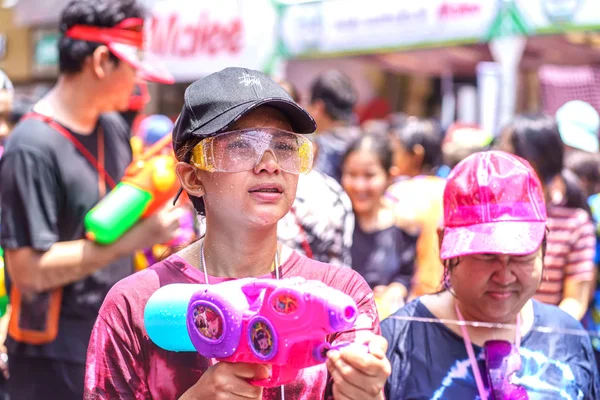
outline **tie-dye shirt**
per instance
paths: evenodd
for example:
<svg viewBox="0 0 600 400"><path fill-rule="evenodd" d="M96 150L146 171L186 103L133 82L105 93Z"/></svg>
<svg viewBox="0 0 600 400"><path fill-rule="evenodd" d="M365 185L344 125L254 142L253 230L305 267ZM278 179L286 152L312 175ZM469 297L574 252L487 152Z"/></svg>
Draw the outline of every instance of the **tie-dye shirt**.
<svg viewBox="0 0 600 400"><path fill-rule="evenodd" d="M189 265L177 255L173 255L158 264L124 279L115 285L106 297L92 333L88 350L85 384L85 399L176 399L194 385L209 366L210 361L195 352L169 352L158 347L149 339L143 324L143 310L150 296L162 286L173 283L204 283L204 275L200 270ZM331 337L329 342L338 343L353 341L358 331L365 330L380 334L379 321L371 290L362 277L349 268L337 267L309 259L294 252L280 268L282 278L297 276L321 281L350 295L357 302L359 313L354 329ZM286 400L305 399L329 399L331 395L331 379L324 363L301 371L297 379L284 387ZM263 400L281 399L281 387L263 390ZM208 277L211 284L225 281L225 278ZM273 277L268 275L261 278Z"/></svg>
<svg viewBox="0 0 600 400"><path fill-rule="evenodd" d="M480 399L467 352L462 338L442 324L401 320L390 317L382 322L382 331L389 344L387 355L392 365L392 373L386 385L386 399L391 400L463 400ZM532 330L524 336L519 350L522 360L522 367L515 381L525 388L530 400L551 400L600 399L600 383L597 368L589 339L578 322L555 306L547 305L534 300L534 326L559 328L583 333L583 335L565 335L564 331L560 333L544 333ZM407 317L436 318L417 298L393 315ZM488 385L482 347L474 346L482 378L487 389Z"/></svg>

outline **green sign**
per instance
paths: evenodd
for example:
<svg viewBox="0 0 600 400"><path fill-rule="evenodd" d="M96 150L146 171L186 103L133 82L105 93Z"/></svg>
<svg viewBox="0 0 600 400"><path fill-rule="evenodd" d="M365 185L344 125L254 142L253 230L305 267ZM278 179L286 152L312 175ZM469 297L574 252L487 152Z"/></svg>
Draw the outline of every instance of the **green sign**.
<svg viewBox="0 0 600 400"><path fill-rule="evenodd" d="M35 45L34 54L34 62L39 67L53 67L57 65L59 56L58 51L58 47L59 33L43 33L39 38Z"/></svg>
<svg viewBox="0 0 600 400"><path fill-rule="evenodd" d="M487 42L496 38L560 34L571 31L600 30L600 0L430 0L422 2L412 1L368 0L319 0L292 1L274 0L279 17L278 28L278 52L284 58L312 58L377 53Z"/></svg>
<svg viewBox="0 0 600 400"><path fill-rule="evenodd" d="M504 1L501 6L497 16L491 26L485 41L489 41L495 38L510 36L527 36L532 33L526 21L521 14L514 0L512 1Z"/></svg>

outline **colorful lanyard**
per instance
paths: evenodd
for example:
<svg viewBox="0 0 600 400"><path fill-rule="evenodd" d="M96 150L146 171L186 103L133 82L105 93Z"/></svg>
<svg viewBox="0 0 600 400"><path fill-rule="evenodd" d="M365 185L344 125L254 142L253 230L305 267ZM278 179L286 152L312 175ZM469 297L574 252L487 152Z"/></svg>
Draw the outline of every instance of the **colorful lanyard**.
<svg viewBox="0 0 600 400"><path fill-rule="evenodd" d="M466 325L462 324L460 326L466 350L468 354L471 367L472 367L473 373L481 400L488 400L487 394L479 368L474 352L472 344ZM517 349L520 347L521 337L520 333L521 321L520 312L517 316L515 339L515 345ZM455 302L455 308L458 318L461 322L465 322L463 316Z"/></svg>
<svg viewBox="0 0 600 400"><path fill-rule="evenodd" d="M115 182L110 175L106 173L104 162L104 136L102 127L99 126L97 138L98 140L98 158L94 157L84 145L71 134L68 130L48 116L33 112L26 114L23 119L32 118L43 122L47 124L72 143L80 153L96 170L98 174L98 184L99 194L102 199L106 193L106 183L112 189L116 186Z"/></svg>

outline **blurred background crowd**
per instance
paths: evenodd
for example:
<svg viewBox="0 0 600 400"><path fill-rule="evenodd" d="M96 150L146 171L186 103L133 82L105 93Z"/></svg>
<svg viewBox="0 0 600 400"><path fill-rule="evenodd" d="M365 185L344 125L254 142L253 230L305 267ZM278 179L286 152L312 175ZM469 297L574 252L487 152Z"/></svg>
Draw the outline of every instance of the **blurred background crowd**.
<svg viewBox="0 0 600 400"><path fill-rule="evenodd" d="M443 289L445 276L438 252L438 231L442 226L444 181L452 167L474 152L495 148L521 156L532 164L544 186L549 213L545 276L535 298L560 307L593 331L600 332L600 291L596 292L598 264L597 238L600 233L600 157L599 153L600 103L600 10L595 1L519 0L510 1L434 0L425 2L332 0L310 1L230 0L209 3L194 0L142 0L149 11L145 57L160 58L176 81L168 85L137 80L126 111L119 112L130 132L134 157L170 133L182 105L184 89L193 81L230 65L262 70L278 81L315 118L318 128L312 139L316 150L315 169L300 179L296 201L290 213L280 222L279 235L282 242L312 258L358 270L373 289L382 320L414 297ZM9 137L11 129L54 84L59 75L58 42L65 29L59 25L60 13L68 0L4 0L0 17L0 142ZM175 246L160 244L134 255L138 271L169 254ZM204 231L190 206L180 243L188 243ZM593 344L600 355L600 340L594 338ZM7 312L3 331L6 336Z"/></svg>

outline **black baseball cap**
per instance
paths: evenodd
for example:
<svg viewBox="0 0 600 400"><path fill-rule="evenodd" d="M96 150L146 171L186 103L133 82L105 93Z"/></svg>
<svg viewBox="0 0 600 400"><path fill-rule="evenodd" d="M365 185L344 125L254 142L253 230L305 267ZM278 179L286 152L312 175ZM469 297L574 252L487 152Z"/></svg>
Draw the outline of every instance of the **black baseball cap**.
<svg viewBox="0 0 600 400"><path fill-rule="evenodd" d="M228 130L231 125L251 111L260 106L269 106L280 110L289 120L295 133L306 134L313 133L316 129L316 123L309 113L295 102L285 89L261 72L237 67L230 67L207 76L191 84L186 90L184 96L184 105L173 129L172 139L173 149L176 154L182 145L189 140L195 137L207 138Z"/></svg>

